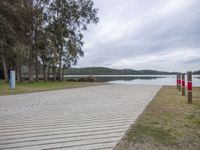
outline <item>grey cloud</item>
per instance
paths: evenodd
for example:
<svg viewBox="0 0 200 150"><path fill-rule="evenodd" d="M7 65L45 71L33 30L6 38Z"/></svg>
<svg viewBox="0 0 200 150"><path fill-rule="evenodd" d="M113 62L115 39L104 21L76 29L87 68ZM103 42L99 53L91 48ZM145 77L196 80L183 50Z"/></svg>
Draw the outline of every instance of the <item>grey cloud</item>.
<svg viewBox="0 0 200 150"><path fill-rule="evenodd" d="M97 66L105 66L119 68L128 68L137 69L134 67L141 67L138 69L156 69L163 70L163 68L169 71L177 68L173 67L177 65L180 70L187 70L191 68L196 69L200 69L198 66L199 62L192 59L198 60L200 57L200 30L199 26L200 22L200 0L192 0L188 1L184 0L177 1L171 0L167 1L159 0L127 0L127 2L122 0L117 1L113 0L108 1L106 0L95 0L96 7L99 7L100 13L100 24L96 26L91 26L85 34L85 57L80 59L78 67ZM179 61L174 60L173 53L178 56L181 55L183 50L188 56L183 56L184 59L178 59ZM142 60L148 59L152 65L145 61ZM179 66L180 64L184 64L187 63L187 65ZM164 53L167 57L161 57ZM169 63L168 59L173 60Z"/></svg>
<svg viewBox="0 0 200 150"><path fill-rule="evenodd" d="M184 63L183 61L184 66L186 64L190 64L190 63L194 64L198 64L200 67L200 56L199 58L192 59L190 60L186 60Z"/></svg>

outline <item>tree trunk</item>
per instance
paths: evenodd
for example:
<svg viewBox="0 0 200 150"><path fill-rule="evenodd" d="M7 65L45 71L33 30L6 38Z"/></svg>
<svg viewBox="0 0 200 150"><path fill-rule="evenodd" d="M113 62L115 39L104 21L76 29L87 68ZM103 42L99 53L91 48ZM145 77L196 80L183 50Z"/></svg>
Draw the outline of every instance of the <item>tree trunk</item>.
<svg viewBox="0 0 200 150"><path fill-rule="evenodd" d="M48 75L47 79L50 80L50 62L48 65Z"/></svg>
<svg viewBox="0 0 200 150"><path fill-rule="evenodd" d="M20 63L19 68L19 74L20 82L24 81L23 80L22 73L22 65Z"/></svg>
<svg viewBox="0 0 200 150"><path fill-rule="evenodd" d="M59 55L60 55L59 58L59 80L61 83L62 79L62 67L61 69L62 65L62 45L61 47L61 51Z"/></svg>
<svg viewBox="0 0 200 150"><path fill-rule="evenodd" d="M34 46L32 38L33 39L31 36L31 43L30 44L31 46L29 50L29 82L33 82L33 72L34 62L33 61L34 55L33 50L34 52Z"/></svg>
<svg viewBox="0 0 200 150"><path fill-rule="evenodd" d="M64 77L65 65L63 65L62 72L62 80L64 80Z"/></svg>
<svg viewBox="0 0 200 150"><path fill-rule="evenodd" d="M29 62L29 82L33 82L33 67L32 62Z"/></svg>
<svg viewBox="0 0 200 150"><path fill-rule="evenodd" d="M36 76L35 81L38 82L38 63L36 59L35 66L35 74ZM37 56L36 55L36 57L37 57Z"/></svg>
<svg viewBox="0 0 200 150"><path fill-rule="evenodd" d="M43 80L46 81L46 66L44 62L43 63Z"/></svg>
<svg viewBox="0 0 200 150"><path fill-rule="evenodd" d="M56 66L54 64L53 69L53 80L56 81Z"/></svg>
<svg viewBox="0 0 200 150"><path fill-rule="evenodd" d="M34 17L33 10L33 0L30 1L31 11L31 15L32 21L30 27L30 40L29 38L30 42L29 40L30 44L30 48L29 51L30 49L29 56L29 82L33 82L33 69L34 61L33 63L34 58L33 60L34 56L34 33L33 35L34 31L34 27L33 18Z"/></svg>
<svg viewBox="0 0 200 150"><path fill-rule="evenodd" d="M60 51L59 55L60 53L59 60L59 79L61 83L62 79L62 67L61 69L62 65L61 67L62 63L62 59L63 49L63 40L62 42L63 38L63 29L62 25L63 17L63 10L62 6L63 8L62 1L60 1L61 3L61 7L62 5L61 10L61 15L60 28L61 34L60 35L61 43L61 47Z"/></svg>
<svg viewBox="0 0 200 150"><path fill-rule="evenodd" d="M8 81L8 71L6 61L4 57L5 56L2 56L2 60L4 73L5 81Z"/></svg>
<svg viewBox="0 0 200 150"><path fill-rule="evenodd" d="M16 70L16 78L19 83L20 80L20 72L19 65L17 65Z"/></svg>

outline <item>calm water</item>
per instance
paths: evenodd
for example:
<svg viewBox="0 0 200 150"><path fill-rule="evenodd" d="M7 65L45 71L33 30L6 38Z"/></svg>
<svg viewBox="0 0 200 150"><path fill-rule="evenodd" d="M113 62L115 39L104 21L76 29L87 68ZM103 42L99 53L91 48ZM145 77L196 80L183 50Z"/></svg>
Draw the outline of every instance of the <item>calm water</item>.
<svg viewBox="0 0 200 150"><path fill-rule="evenodd" d="M158 85L176 85L176 75L95 75L93 76L97 78L97 81L102 82L112 83L121 84L141 84ZM193 75L193 86L200 86L200 75ZM83 75L68 75L64 78L77 80L81 77L86 77Z"/></svg>

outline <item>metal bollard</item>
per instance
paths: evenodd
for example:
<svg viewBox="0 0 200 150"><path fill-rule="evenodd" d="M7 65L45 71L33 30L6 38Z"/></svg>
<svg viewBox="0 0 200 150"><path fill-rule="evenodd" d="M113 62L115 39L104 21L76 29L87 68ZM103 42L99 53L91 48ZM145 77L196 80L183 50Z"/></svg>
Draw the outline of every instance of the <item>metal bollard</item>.
<svg viewBox="0 0 200 150"><path fill-rule="evenodd" d="M187 71L187 76L188 82L187 86L188 92L188 103L192 103L192 73L190 70L188 73Z"/></svg>
<svg viewBox="0 0 200 150"><path fill-rule="evenodd" d="M16 85L15 76L15 71L10 71L10 88L13 89L14 89Z"/></svg>

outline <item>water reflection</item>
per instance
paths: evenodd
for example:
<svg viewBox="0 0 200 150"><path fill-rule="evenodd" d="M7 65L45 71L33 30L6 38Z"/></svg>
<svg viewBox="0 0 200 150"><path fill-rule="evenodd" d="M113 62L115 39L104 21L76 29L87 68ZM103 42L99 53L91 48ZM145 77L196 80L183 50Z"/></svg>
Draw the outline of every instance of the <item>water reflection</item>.
<svg viewBox="0 0 200 150"><path fill-rule="evenodd" d="M154 80L160 78L166 78L164 77L96 77L98 82L105 82L120 81L126 81L141 80Z"/></svg>
<svg viewBox="0 0 200 150"><path fill-rule="evenodd" d="M158 85L176 85L176 75L95 75L94 77L96 78L98 82L116 83L117 84L141 84ZM65 76L66 79L70 80L74 80L78 81L79 78L89 76L87 75L71 75L69 76ZM193 75L193 80L192 78L193 86L200 86L200 75ZM186 77L186 81L187 83L187 79Z"/></svg>

